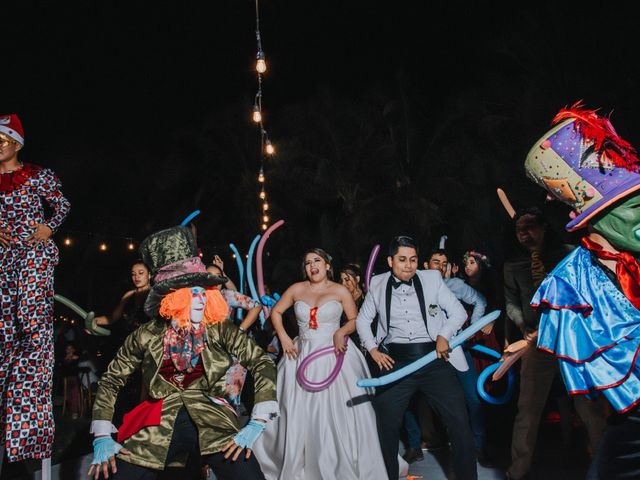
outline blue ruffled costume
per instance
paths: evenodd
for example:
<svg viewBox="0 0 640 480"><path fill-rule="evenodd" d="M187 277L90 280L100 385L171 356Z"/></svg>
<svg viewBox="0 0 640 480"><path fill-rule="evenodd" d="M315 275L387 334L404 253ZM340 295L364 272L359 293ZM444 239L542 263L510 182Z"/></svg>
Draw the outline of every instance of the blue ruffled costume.
<svg viewBox="0 0 640 480"><path fill-rule="evenodd" d="M640 349L640 312L611 281L601 267L595 264L590 252L583 247L578 247L557 265L542 283L531 301L531 306L541 312L539 328L538 348L552 353L558 357L564 382L570 395L583 394L592 396L600 391L618 412L624 413L640 403L640 367L637 362Z"/></svg>

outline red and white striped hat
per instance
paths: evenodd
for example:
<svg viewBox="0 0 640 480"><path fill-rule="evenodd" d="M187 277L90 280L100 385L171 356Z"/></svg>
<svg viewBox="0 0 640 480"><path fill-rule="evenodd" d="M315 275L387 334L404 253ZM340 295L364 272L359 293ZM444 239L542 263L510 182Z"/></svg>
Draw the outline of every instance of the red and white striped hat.
<svg viewBox="0 0 640 480"><path fill-rule="evenodd" d="M10 137L22 145L24 145L24 132L19 117L15 114L9 114L7 115L0 115L0 132Z"/></svg>

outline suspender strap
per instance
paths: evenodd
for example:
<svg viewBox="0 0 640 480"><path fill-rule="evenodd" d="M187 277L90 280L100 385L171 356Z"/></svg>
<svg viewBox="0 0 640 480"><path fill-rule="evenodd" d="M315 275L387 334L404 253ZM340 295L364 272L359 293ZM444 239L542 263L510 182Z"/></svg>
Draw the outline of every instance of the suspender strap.
<svg viewBox="0 0 640 480"><path fill-rule="evenodd" d="M385 297L386 319L386 332L387 336L389 335L390 321L390 314L391 302L392 292L393 276L391 275L388 280L385 291ZM380 342L384 344L384 339Z"/></svg>
<svg viewBox="0 0 640 480"><path fill-rule="evenodd" d="M425 326L426 331L428 336L431 340L436 341L430 334L428 326L426 310L424 297L424 293L421 282L417 273L413 276L413 283L416 293L418 300L421 313Z"/></svg>

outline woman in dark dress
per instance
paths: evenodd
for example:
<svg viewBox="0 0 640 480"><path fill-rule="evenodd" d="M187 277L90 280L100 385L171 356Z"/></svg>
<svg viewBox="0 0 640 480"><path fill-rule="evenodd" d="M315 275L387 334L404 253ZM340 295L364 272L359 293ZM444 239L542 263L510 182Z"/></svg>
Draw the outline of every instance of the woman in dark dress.
<svg viewBox="0 0 640 480"><path fill-rule="evenodd" d="M340 280L343 286L345 286L353 298L357 308L359 310L364 301L364 281L361 269L356 263L348 263L340 271ZM367 359L369 353L362 347L360 339L356 331L349 336L351 341L361 350ZM341 325L345 324L347 320L344 314L342 316Z"/></svg>
<svg viewBox="0 0 640 480"><path fill-rule="evenodd" d="M486 255L474 250L469 250L463 255L464 271L464 281L484 296L487 302L485 313L491 312L497 309L503 310L501 304L498 300L497 292L501 291L493 280L490 260ZM496 331L492 327L500 322L496 322L482 329L473 339L470 343L475 343L480 344L497 351L501 352L501 348L496 335ZM482 356L473 356L475 366L479 373L494 362L493 359Z"/></svg>
<svg viewBox="0 0 640 480"><path fill-rule="evenodd" d="M134 289L127 291L123 296L111 315L112 316L100 316L96 317L96 321L97 325L106 326L112 326L112 337L122 337L122 340L141 325L147 322L149 318L144 312L143 306L150 290L150 273L148 268L142 261L138 261L131 266L131 277Z"/></svg>
<svg viewBox="0 0 640 480"><path fill-rule="evenodd" d="M95 318L98 325L110 327L111 335L105 338L108 343L103 350L102 360L108 364L113 358L128 336L139 327L150 320L144 311L144 305L150 290L150 269L141 261L136 261L131 267L131 277L134 288L126 292L110 316L99 316ZM127 385L121 390L116 404L114 416L114 423L119 424L124 414L146 399L147 393L144 389L139 371L129 377Z"/></svg>
<svg viewBox="0 0 640 480"><path fill-rule="evenodd" d="M359 265L352 263L348 263L340 270L340 277L341 283L345 286L352 296L358 308L358 310L364 301L364 279Z"/></svg>

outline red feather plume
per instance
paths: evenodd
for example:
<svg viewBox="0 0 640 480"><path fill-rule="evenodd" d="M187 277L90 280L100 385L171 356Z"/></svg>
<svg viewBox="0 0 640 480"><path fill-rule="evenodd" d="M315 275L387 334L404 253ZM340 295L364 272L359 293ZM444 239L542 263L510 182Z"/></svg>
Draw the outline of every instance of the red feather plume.
<svg viewBox="0 0 640 480"><path fill-rule="evenodd" d="M625 168L628 170L636 172L640 169L640 160L637 156L635 148L625 140L618 136L609 119L598 115L596 110L590 110L585 108L581 99L569 108L564 108L557 113L552 122L554 125L566 120L575 119L576 128L580 130L584 138L594 142L594 149L600 159L604 155L617 167Z"/></svg>

